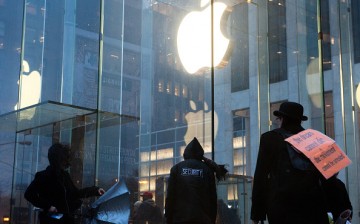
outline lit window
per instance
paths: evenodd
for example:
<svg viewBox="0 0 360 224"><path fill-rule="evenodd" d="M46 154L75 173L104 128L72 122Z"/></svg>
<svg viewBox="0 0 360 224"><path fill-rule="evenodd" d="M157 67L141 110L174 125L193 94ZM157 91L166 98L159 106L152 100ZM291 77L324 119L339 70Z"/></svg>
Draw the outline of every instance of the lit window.
<svg viewBox="0 0 360 224"><path fill-rule="evenodd" d="M171 84L172 83L168 82L166 87L166 91L169 95L171 92Z"/></svg>
<svg viewBox="0 0 360 224"><path fill-rule="evenodd" d="M182 93L183 97L187 97L188 95L188 91L186 86L183 86Z"/></svg>
<svg viewBox="0 0 360 224"><path fill-rule="evenodd" d="M176 84L174 90L174 94L175 96L179 96L180 95L179 90L179 86L180 85Z"/></svg>
<svg viewBox="0 0 360 224"><path fill-rule="evenodd" d="M163 92L163 82L161 79L158 84L158 92Z"/></svg>

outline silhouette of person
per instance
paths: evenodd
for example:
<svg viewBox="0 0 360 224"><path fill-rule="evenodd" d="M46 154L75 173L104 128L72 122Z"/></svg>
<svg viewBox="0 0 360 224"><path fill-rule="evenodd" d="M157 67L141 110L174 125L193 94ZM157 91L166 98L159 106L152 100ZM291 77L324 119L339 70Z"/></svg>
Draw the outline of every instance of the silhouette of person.
<svg viewBox="0 0 360 224"><path fill-rule="evenodd" d="M184 160L172 167L170 171L170 176L168 180L168 184L165 208L165 216L168 224L176 223L207 224L214 224L216 219L217 209L217 199L215 177L214 170L203 161L204 150L196 138L194 138L186 147L183 154Z"/></svg>
<svg viewBox="0 0 360 224"><path fill-rule="evenodd" d="M143 199L136 211L135 214L135 223L138 224L161 224L163 221L163 216L160 207L156 205L155 201L151 198L153 198L153 194L150 192L145 192L140 195Z"/></svg>
<svg viewBox="0 0 360 224"><path fill-rule="evenodd" d="M72 224L75 222L74 217L74 213L82 204L81 198L84 198L94 196L99 196L105 193L103 189L96 186L80 189L75 186L69 174L66 170L70 165L70 147L67 145L56 143L49 148L48 153L49 166L44 170L36 173L34 179L25 191L25 197L33 206L40 208L39 219L41 224L51 224L55 223L64 224Z"/></svg>
<svg viewBox="0 0 360 224"><path fill-rule="evenodd" d="M138 208L139 208L142 202L143 201L138 200L140 201L136 201L133 206L132 217L132 221L134 221L136 217Z"/></svg>
<svg viewBox="0 0 360 224"><path fill-rule="evenodd" d="M255 224L267 219L270 224L301 224L305 223L310 224L329 224L324 197L324 193L321 187L322 176L311 163L308 159L304 159L309 165L308 170L301 170L294 167L290 157L290 152L287 144L284 140L284 133L296 134L304 130L300 123L308 119L303 113L304 109L302 105L294 102L285 102L280 105L279 110L274 111L274 114L280 122L280 128L275 129L262 134L260 140L259 150L254 177L252 196L251 219Z"/></svg>

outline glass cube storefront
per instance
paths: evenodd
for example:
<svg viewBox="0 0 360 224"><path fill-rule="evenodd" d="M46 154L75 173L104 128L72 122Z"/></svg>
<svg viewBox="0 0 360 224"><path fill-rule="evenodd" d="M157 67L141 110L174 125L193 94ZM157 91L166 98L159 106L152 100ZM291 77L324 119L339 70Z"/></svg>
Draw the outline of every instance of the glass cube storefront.
<svg viewBox="0 0 360 224"><path fill-rule="evenodd" d="M303 123L304 127L318 130L333 138L352 160L352 164L339 173L340 178L346 183L354 209L353 223L359 223L359 196L360 66L360 2L353 0L221 0L0 0L0 172L0 217L10 217L10 223L36 223L36 211L23 197L26 188L36 173L48 166L47 151L52 142L69 143L74 151L70 174L78 188L96 184L106 189L119 181L124 181L130 192L130 204L136 202L141 192L152 191L156 202L163 209L166 195L166 182L171 167L182 160L183 149L196 136L205 150L205 156L227 166L230 172L228 180L218 182L218 195L243 223L250 223L251 192L252 178L256 163L260 134L278 126L272 114L283 101L295 101L303 104L309 120ZM85 200L84 207L93 201Z"/></svg>

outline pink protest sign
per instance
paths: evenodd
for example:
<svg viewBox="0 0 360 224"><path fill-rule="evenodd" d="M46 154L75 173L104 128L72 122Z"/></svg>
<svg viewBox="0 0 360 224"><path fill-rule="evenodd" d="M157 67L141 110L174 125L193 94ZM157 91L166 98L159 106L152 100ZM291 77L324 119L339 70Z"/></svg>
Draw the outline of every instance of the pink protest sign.
<svg viewBox="0 0 360 224"><path fill-rule="evenodd" d="M295 147L299 151L309 158L316 168L321 172L323 176L327 179L347 166L351 164L351 160L347 156L340 148L333 139L332 139L318 131L311 129L307 129L303 131L286 139L285 140Z"/></svg>

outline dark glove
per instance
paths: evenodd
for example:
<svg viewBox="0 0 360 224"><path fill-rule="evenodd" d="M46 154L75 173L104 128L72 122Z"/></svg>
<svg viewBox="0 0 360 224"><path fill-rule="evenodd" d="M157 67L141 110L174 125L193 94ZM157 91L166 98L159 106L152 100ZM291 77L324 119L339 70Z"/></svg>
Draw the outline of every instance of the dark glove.
<svg viewBox="0 0 360 224"><path fill-rule="evenodd" d="M226 175L228 172L228 171L225 167L225 165L219 165L215 162L214 161L209 159L205 157L203 157L203 159L206 165L210 167L215 173L218 181L225 180L226 176Z"/></svg>

